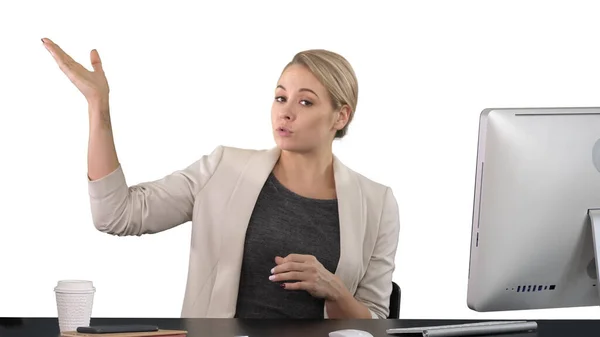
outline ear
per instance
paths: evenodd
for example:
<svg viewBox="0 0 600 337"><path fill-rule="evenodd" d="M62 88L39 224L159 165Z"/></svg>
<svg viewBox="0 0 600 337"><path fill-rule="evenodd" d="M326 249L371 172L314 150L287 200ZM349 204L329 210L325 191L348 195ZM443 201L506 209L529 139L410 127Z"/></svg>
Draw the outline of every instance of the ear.
<svg viewBox="0 0 600 337"><path fill-rule="evenodd" d="M344 105L336 114L336 119L333 126L335 130L340 130L344 128L347 124L349 120L351 113L351 109L348 105Z"/></svg>

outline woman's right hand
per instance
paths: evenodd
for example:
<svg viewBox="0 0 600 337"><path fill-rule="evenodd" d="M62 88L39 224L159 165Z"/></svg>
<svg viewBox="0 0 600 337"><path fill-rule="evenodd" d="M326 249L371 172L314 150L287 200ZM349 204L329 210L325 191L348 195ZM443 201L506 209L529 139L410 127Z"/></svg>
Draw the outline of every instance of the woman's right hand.
<svg viewBox="0 0 600 337"><path fill-rule="evenodd" d="M84 96L90 105L101 104L107 104L109 93L109 85L103 70L99 54L95 49L91 51L90 56L92 66L94 71L90 71L75 61L58 46L48 38L43 38L42 41L47 49L56 61L59 67Z"/></svg>

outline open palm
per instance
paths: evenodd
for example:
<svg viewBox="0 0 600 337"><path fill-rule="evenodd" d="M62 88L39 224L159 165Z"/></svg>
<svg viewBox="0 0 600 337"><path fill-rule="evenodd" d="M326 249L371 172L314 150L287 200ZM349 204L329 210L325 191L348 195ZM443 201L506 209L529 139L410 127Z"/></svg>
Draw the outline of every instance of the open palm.
<svg viewBox="0 0 600 337"><path fill-rule="evenodd" d="M63 72L85 97L88 103L100 102L104 100L108 99L109 87L102 65L99 54L95 49L90 52L90 57L93 71L88 70L80 64L75 61L56 44L48 38L44 38L42 41L47 49L55 60L59 67Z"/></svg>

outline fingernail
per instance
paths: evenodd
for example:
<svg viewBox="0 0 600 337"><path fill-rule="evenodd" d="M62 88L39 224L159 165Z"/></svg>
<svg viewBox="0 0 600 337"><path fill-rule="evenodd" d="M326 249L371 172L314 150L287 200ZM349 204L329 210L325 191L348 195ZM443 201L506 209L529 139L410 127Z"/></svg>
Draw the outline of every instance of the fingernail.
<svg viewBox="0 0 600 337"><path fill-rule="evenodd" d="M275 279L275 277L276 276L273 275L269 276L269 280L271 280L271 281Z"/></svg>
<svg viewBox="0 0 600 337"><path fill-rule="evenodd" d="M281 288L285 288L285 283L281 283L280 286Z"/></svg>
<svg viewBox="0 0 600 337"><path fill-rule="evenodd" d="M270 272L271 272L272 275L274 272L274 268L272 268Z"/></svg>

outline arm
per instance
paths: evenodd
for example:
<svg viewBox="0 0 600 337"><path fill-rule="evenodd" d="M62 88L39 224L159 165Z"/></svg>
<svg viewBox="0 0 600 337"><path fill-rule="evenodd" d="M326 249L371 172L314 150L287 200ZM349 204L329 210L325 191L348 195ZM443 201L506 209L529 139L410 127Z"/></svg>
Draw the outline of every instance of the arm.
<svg viewBox="0 0 600 337"><path fill-rule="evenodd" d="M220 161L223 149L219 147L211 155L203 157L186 168L175 172L159 180L128 186L118 159L114 142L109 109L108 99L92 101L89 105L89 113L88 174L88 184L93 222L96 228L103 232L120 236L149 234L166 230L191 220L193 211L195 196L211 177Z"/></svg>
<svg viewBox="0 0 600 337"><path fill-rule="evenodd" d="M103 98L96 100L90 102L88 107L89 123L88 158L88 178L91 180L97 180L103 178L116 169L119 165L118 159L114 142L109 106L108 97L104 96Z"/></svg>
<svg viewBox="0 0 600 337"><path fill-rule="evenodd" d="M371 259L364 276L360 282L354 297L355 300L365 306L369 311L372 318L386 319L389 313L389 305L392 288L392 278L395 267L395 259L398 243L400 226L398 205L391 189L389 187L386 192L380 220L379 230L377 239ZM351 304L348 308L355 307L359 306Z"/></svg>
<svg viewBox="0 0 600 337"><path fill-rule="evenodd" d="M114 143L109 110L109 87L99 54L95 49L90 52L90 60L94 71L90 71L75 61L50 39L45 38L41 41L55 60L59 67L84 96L88 103L89 122L88 163L88 182L93 222L98 230L117 235L139 235L162 231L191 220L195 196L211 177L220 161L223 150L220 146L211 155L205 156L185 169L174 173L159 180L128 187L118 160Z"/></svg>
<svg viewBox="0 0 600 337"><path fill-rule="evenodd" d="M326 301L327 317L331 319L368 319L372 318L371 312L367 306L357 300L340 281L339 292L339 296Z"/></svg>
<svg viewBox="0 0 600 337"><path fill-rule="evenodd" d="M88 182L93 222L96 228L103 232L119 236L130 235L140 235L160 232L192 220L193 209L195 197L211 178L220 162L223 152L223 147L217 147L210 155L206 155L186 168L175 172L159 180L139 184L128 187L122 170L120 166L108 175L98 180Z"/></svg>

